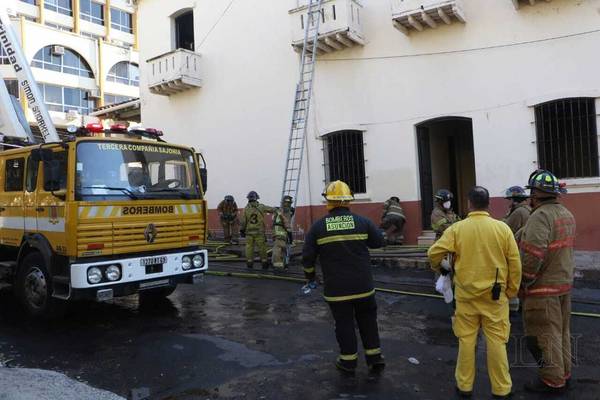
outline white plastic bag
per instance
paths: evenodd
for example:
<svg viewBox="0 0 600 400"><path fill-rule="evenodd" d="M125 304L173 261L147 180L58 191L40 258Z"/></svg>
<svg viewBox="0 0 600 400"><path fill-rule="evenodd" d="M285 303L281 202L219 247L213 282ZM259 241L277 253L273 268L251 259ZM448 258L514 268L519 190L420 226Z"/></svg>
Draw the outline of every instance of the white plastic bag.
<svg viewBox="0 0 600 400"><path fill-rule="evenodd" d="M440 275L436 282L436 291L443 295L445 303L451 303L453 300L453 294L451 280L449 273L448 275Z"/></svg>

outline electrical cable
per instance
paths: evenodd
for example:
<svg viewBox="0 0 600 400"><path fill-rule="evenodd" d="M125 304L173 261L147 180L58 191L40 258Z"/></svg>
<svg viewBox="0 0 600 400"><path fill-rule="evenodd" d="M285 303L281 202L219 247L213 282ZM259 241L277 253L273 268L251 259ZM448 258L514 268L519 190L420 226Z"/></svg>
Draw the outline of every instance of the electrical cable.
<svg viewBox="0 0 600 400"><path fill-rule="evenodd" d="M526 41L493 45L463 49L450 50L437 52L432 52L398 55L364 57L346 58L341 58L329 59L317 58L317 62L327 62L350 61L360 61L381 60L388 59L409 58L426 56L443 55L478 51L492 49L511 47L524 45L551 41L580 36L587 35L600 32L600 29L593 30L569 34L547 38L537 39Z"/></svg>
<svg viewBox="0 0 600 400"><path fill-rule="evenodd" d="M220 16L218 18L201 41L200 42L197 47L199 49L207 39L226 14L231 7L235 0L231 0Z"/></svg>
<svg viewBox="0 0 600 400"><path fill-rule="evenodd" d="M227 272L210 270L205 273L208 275L226 277L232 277L254 279L262 279L273 280L288 281L298 283L306 283L305 279L283 276L248 273L232 272ZM411 296L443 299L443 295L428 294L430 293L413 292L391 289L379 288L375 288L376 291L384 293L397 294ZM600 313L573 312L572 310L571 315L575 316L592 318L596 318L600 319Z"/></svg>

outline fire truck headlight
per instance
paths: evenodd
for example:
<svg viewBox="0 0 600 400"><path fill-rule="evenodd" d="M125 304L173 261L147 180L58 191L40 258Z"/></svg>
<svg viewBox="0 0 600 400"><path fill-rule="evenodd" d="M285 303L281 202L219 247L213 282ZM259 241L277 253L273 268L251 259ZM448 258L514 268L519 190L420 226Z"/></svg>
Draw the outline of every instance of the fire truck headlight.
<svg viewBox="0 0 600 400"><path fill-rule="evenodd" d="M119 266L115 265L112 265L107 268L105 273L106 277L109 281L116 281L120 279L121 277L121 270Z"/></svg>
<svg viewBox="0 0 600 400"><path fill-rule="evenodd" d="M192 259L188 256L183 256L182 259L182 269L185 270L189 270L192 266Z"/></svg>
<svg viewBox="0 0 600 400"><path fill-rule="evenodd" d="M92 267L88 269L87 274L88 282L91 284L96 284L101 282L102 278L102 271L98 268L96 267Z"/></svg>
<svg viewBox="0 0 600 400"><path fill-rule="evenodd" d="M194 268L201 268L204 264L204 259L202 255L201 254L197 254L192 258Z"/></svg>

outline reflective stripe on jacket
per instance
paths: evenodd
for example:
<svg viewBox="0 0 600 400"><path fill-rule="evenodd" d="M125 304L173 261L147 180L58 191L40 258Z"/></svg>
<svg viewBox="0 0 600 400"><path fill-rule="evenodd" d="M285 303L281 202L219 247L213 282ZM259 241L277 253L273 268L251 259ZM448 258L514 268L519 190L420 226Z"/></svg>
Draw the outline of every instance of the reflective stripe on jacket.
<svg viewBox="0 0 600 400"><path fill-rule="evenodd" d="M453 253L455 257L454 272L455 294L456 300L468 300L492 296L491 290L494 284L497 270L498 274L497 282L501 284L504 293L510 298L517 295L521 279L521 264L518 247L511 230L505 223L491 218L487 212L479 211L469 213L468 218L451 225L427 252L433 269L439 271L441 262L448 253Z"/></svg>
<svg viewBox="0 0 600 400"><path fill-rule="evenodd" d="M318 259L322 269L324 283L324 293L326 301L344 301L371 296L374 292L369 249L383 247L383 236L372 222L368 219L352 213L346 208L336 208L323 218L314 223L306 237L302 257L305 274L307 279L311 280L315 278L315 266Z"/></svg>
<svg viewBox="0 0 600 400"><path fill-rule="evenodd" d="M575 219L571 213L561 204L557 200L553 199L544 202L534 209L528 221L523 230L520 245L523 262L523 288L525 296L556 296L569 293L573 285L574 262L573 249L576 227Z"/></svg>

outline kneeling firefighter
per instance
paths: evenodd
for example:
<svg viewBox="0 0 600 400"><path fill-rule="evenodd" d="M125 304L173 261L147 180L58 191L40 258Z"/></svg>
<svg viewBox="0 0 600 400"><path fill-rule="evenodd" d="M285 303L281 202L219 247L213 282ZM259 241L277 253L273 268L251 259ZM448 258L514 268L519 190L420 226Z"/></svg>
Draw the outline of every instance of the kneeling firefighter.
<svg viewBox="0 0 600 400"><path fill-rule="evenodd" d="M366 218L352 213L349 209L349 203L354 197L348 185L341 181L335 181L328 185L323 195L327 201L328 214L313 225L306 236L302 257L305 275L309 283L314 285L316 276L315 265L319 258L324 282L324 297L330 307L335 323L335 331L340 350L340 354L336 362L336 368L348 373L354 373L358 358L355 319L359 329L367 364L372 372L377 373L382 371L385 365L381 351L377 320L377 307L370 260L369 249L383 247L383 236L372 222Z"/></svg>

